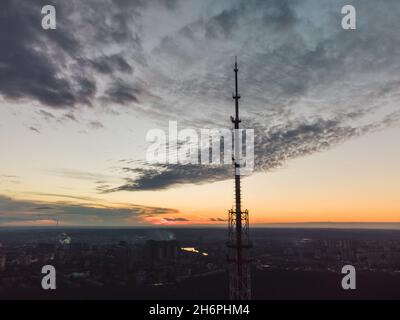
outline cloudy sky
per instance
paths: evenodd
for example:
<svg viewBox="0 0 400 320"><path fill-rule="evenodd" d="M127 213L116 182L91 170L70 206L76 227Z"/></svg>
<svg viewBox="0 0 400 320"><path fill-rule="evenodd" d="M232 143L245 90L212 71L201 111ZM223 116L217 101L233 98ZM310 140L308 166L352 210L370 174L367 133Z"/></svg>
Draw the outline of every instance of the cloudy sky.
<svg viewBox="0 0 400 320"><path fill-rule="evenodd" d="M167 130L169 121L178 121L178 128L231 128L229 117L233 111L233 60L238 56L242 125L255 130L255 172L242 180L244 206L249 209L252 223L318 222L400 222L400 37L400 1L386 0L378 5L372 0L257 0L203 0L76 0L66 1L2 0L0 6L0 225L54 225L58 219L62 225L94 225L98 226L225 224L227 212L233 205L232 169L228 166L176 165L151 165L146 162L147 132L152 129ZM341 7L351 3L357 11L357 30L342 30ZM43 30L41 9L46 3L56 7L57 30Z"/></svg>

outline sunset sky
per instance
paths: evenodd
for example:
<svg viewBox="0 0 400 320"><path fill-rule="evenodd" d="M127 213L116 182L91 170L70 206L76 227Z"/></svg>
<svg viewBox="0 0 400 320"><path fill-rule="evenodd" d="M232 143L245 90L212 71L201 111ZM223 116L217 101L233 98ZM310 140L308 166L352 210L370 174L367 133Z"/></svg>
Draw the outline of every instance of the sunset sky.
<svg viewBox="0 0 400 320"><path fill-rule="evenodd" d="M251 224L315 222L400 222L400 36L400 1L387 0L378 6L373 0L330 1L310 0L230 1L160 0L91 0L51 1L57 11L57 30L43 30L41 26L41 7L50 2L21 0L2 0L0 5L0 226L54 226L57 220L64 226L224 225L234 199L233 172L229 166L181 165L152 165L146 162L146 135L149 130L159 128L167 131L169 121L178 121L178 129L231 128L230 117L233 113L234 57L238 55L240 103L243 127L255 130L255 169L253 174L243 179L243 204L250 212ZM341 6L351 3L357 10L357 30L343 30L341 26Z"/></svg>

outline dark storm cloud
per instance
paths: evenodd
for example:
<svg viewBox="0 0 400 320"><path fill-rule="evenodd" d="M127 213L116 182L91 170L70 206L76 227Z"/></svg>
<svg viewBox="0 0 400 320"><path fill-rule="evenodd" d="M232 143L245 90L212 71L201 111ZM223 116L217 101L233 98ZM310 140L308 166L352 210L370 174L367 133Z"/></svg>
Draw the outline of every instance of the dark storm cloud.
<svg viewBox="0 0 400 320"><path fill-rule="evenodd" d="M400 120L400 112L396 112L380 122L357 127L343 125L345 115L332 120L319 119L288 122L283 125L272 126L268 129L264 126L257 123L247 124L255 130L254 150L255 156L255 172L268 171L282 166L286 161L326 150L343 142L371 131L380 129L388 125L387 121L391 119L395 122ZM132 172L136 178L127 178L125 184L114 188L102 189L102 192L151 190L160 190L184 184L200 184L232 179L233 171L230 165L211 165L191 164L187 165L177 164L167 164L163 165L154 165L142 168L123 168L124 172Z"/></svg>
<svg viewBox="0 0 400 320"><path fill-rule="evenodd" d="M76 83L78 87L76 90L76 96L79 100L79 103L84 104L91 106L92 104L91 100L94 96L96 92L96 83L93 79L82 77L78 76L80 77L74 77Z"/></svg>
<svg viewBox="0 0 400 320"><path fill-rule="evenodd" d="M55 5L57 12L57 30L43 30L41 26L41 9L47 2L39 0L30 1L12 0L5 0L1 2L0 19L0 85L0 94L10 100L33 100L54 108L69 108L81 105L92 105L97 89L96 73L110 77L108 81L113 82L113 74L117 72L124 74L132 75L133 67L122 54L125 49L131 52L130 59L140 64L145 64L146 60L141 47L141 40L136 28L135 22L140 16L142 10L152 4L146 1L113 1L109 0L93 1L54 1L50 4ZM120 43L113 54L95 56L96 52L102 52L104 46L112 46ZM172 9L176 5L175 0L168 4L161 1L150 1ZM127 98L112 100L125 102Z"/></svg>
<svg viewBox="0 0 400 320"><path fill-rule="evenodd" d="M125 208L115 208L108 206L104 206L85 204L53 203L50 205L38 201L36 202L32 201L18 200L0 195L0 225L27 222L57 221L60 220L65 223L70 224L99 225L97 224L108 223L118 225L122 225L131 222L138 222L143 217L154 214L174 214L179 212L173 209L135 205L126 206Z"/></svg>
<svg viewBox="0 0 400 320"><path fill-rule="evenodd" d="M266 130L255 123L255 169L258 171L266 171L281 166L285 161L325 150L351 138L355 137L374 128L369 126L363 127L356 127L346 126L337 120L326 120L318 118L314 120L301 122L289 122L282 125L274 126Z"/></svg>
<svg viewBox="0 0 400 320"><path fill-rule="evenodd" d="M2 48L0 52L0 94L9 99L21 99L25 98L37 100L43 104L55 107L73 106L81 96L73 90L74 83L65 77L59 77L61 67L50 55L51 48L46 41L47 40L40 23L41 16L39 2L6 0L1 2L0 19L0 43ZM59 33L53 43L57 50L74 50L78 47L76 42L70 35Z"/></svg>
<svg viewBox="0 0 400 320"><path fill-rule="evenodd" d="M57 107L73 106L81 98L87 98L84 94L75 91L74 86L85 85L84 81L78 81L74 82L64 76L60 76L62 68L62 60L59 62L54 60L50 53L52 49L59 51L77 50L78 44L70 34L57 32L57 36L52 37L52 47L48 44L49 39L41 27L40 21L41 17L40 13L41 7L39 2L4 0L1 5L0 20L0 41L2 49L0 53L0 93L8 99L21 99L26 98L36 100L48 106ZM63 59L62 55L58 58Z"/></svg>
<svg viewBox="0 0 400 320"><path fill-rule="evenodd" d="M129 85L120 81L115 81L105 92L105 99L115 103L122 104L127 104L133 102L139 102L138 97L142 91L140 88L137 88Z"/></svg>
<svg viewBox="0 0 400 320"><path fill-rule="evenodd" d="M191 164L183 165L177 164L175 165L157 165L150 168L139 169L137 168L125 168L125 172L130 171L137 175L135 179L126 178L126 184L113 188L105 189L101 190L105 193L109 192L122 191L149 190L160 190L168 188L172 186L193 183L208 183L226 179L233 170L227 166L206 166Z"/></svg>
<svg viewBox="0 0 400 320"><path fill-rule="evenodd" d="M131 74L133 73L133 68L129 64L122 56L114 54L110 56L104 56L96 58L92 60L85 60L81 63L89 65L95 70L100 73L105 74L112 74L116 72Z"/></svg>

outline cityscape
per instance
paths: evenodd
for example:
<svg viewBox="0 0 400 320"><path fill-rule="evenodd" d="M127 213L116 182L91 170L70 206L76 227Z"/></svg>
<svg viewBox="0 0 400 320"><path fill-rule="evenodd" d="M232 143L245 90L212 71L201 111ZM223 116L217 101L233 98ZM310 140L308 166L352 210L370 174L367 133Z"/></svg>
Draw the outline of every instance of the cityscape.
<svg viewBox="0 0 400 320"><path fill-rule="evenodd" d="M226 230L218 228L210 229L135 229L124 228L114 229L67 229L63 230L51 229L22 229L0 230L0 299L209 299L228 299L226 259ZM283 229L253 228L252 233L254 247L251 251L252 259L252 281L253 299L400 299L400 231L395 230L317 229ZM45 291L41 286L41 267L48 264L53 265L57 272L57 289ZM340 283L342 278L341 269L346 264L354 265L357 273L357 290L343 290Z"/></svg>

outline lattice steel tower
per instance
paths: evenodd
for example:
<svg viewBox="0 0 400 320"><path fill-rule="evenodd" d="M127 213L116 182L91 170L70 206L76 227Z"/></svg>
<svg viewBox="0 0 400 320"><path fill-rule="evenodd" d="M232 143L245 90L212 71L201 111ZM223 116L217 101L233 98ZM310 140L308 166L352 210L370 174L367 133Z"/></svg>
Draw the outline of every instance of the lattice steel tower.
<svg viewBox="0 0 400 320"><path fill-rule="evenodd" d="M248 210L242 211L241 204L241 182L240 177L241 155L241 149L239 135L239 125L241 121L239 117L239 102L240 96L238 93L238 70L237 61L235 57L235 64L234 68L235 76L235 92L232 97L235 101L235 117L231 117L231 120L234 125L234 155L232 159L234 168L235 180L235 209L229 210L228 223L228 240L227 244L228 250L229 291L230 299L235 300L247 300L251 298L250 267L250 261L248 252L251 247L251 243L249 239L249 219Z"/></svg>

